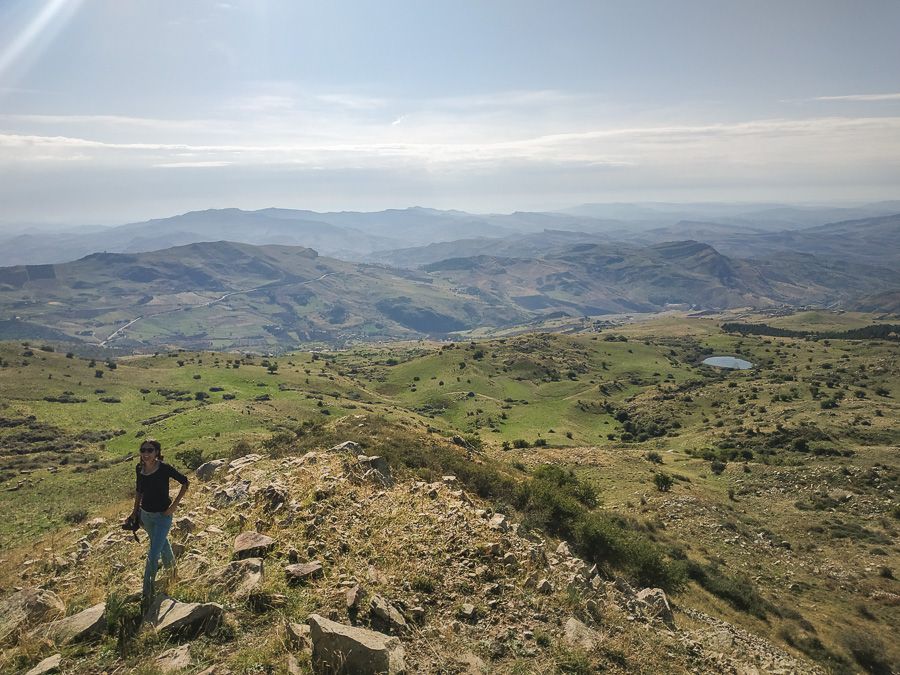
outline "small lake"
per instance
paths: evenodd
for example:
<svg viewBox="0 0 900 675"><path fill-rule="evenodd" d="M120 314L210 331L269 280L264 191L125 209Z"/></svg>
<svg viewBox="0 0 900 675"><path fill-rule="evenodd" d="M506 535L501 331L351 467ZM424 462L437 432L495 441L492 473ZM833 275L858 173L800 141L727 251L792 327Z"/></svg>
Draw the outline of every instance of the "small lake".
<svg viewBox="0 0 900 675"><path fill-rule="evenodd" d="M707 358L701 362L705 365L730 369L749 369L753 367L753 364L745 360L730 356L715 356Z"/></svg>

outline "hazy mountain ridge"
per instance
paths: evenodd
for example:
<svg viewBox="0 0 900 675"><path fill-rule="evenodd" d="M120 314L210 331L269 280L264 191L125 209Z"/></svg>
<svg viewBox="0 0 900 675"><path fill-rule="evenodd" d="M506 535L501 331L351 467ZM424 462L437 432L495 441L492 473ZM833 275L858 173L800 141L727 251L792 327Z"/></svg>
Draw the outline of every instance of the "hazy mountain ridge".
<svg viewBox="0 0 900 675"><path fill-rule="evenodd" d="M644 244L690 239L705 241L727 254L748 257L757 252L803 247L808 237L784 233L852 218L870 219L900 212L900 203L886 202L847 209L715 204L629 204L587 205L560 212L515 212L508 214L481 214L416 207L370 212L327 212L274 208L246 211L234 208L188 212L181 215L106 228L90 227L61 231L13 228L5 239L0 238L0 265L61 263L97 251L136 253L203 241L226 240L258 245L275 244L311 247L325 255L353 261L378 261L400 266L414 266L436 261L428 255L411 263L403 258L416 254L399 250L467 239L511 239L553 231L576 232L612 240ZM502 248L497 253L506 255L512 251ZM446 256L459 257L461 251Z"/></svg>

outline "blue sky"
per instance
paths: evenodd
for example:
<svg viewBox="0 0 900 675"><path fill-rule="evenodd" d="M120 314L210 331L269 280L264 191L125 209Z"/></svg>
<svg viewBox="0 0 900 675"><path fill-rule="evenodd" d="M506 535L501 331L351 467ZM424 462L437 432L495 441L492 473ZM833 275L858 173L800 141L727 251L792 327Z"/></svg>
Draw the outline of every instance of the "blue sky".
<svg viewBox="0 0 900 675"><path fill-rule="evenodd" d="M259 208L271 205L324 210L371 209L417 205L484 211L555 208L595 201L865 201L900 197L900 3L890 0L839 2L833 0L512 2L190 0L0 0L0 222L112 223L211 207Z"/></svg>

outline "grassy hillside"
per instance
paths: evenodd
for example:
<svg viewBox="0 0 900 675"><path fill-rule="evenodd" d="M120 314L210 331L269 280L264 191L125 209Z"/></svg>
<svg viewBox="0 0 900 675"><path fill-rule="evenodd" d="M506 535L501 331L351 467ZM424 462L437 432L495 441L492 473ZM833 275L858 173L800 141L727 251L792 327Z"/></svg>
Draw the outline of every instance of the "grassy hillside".
<svg viewBox="0 0 900 675"><path fill-rule="evenodd" d="M688 583L674 595L676 604L721 616L835 672L851 672L876 653L875 666L900 660L890 632L898 620L900 476L896 453L900 440L900 368L897 342L772 338L723 334L720 319L671 317L580 335L537 334L454 344L415 342L320 353L292 353L276 359L207 352L175 352L119 359L110 365L10 341L0 346L0 478L0 510L13 515L0 523L0 544L10 565L34 554L58 528L96 514L115 515L128 501L134 450L144 435L158 437L175 465L190 466L201 457L235 457L249 450L293 454L350 438L391 457L398 470L439 477L449 447L468 454L470 460L453 468L481 494L512 509L531 507L469 468L487 462L514 483L525 481L547 462L569 470L598 493L596 511L661 549L670 565L680 564ZM741 317L786 327L854 327L875 317L806 313L788 317ZM738 355L756 365L751 371L724 371L699 364L710 354ZM543 525L557 532L582 528L576 515ZM432 444L437 444L428 459L409 451ZM627 573L631 552L616 563ZM573 545L589 546L589 540L574 535Z"/></svg>

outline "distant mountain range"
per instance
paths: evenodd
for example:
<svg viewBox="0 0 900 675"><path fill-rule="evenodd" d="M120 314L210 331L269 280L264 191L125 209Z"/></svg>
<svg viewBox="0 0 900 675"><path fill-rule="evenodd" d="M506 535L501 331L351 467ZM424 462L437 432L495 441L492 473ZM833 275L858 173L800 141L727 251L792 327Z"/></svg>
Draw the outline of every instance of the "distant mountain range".
<svg viewBox="0 0 900 675"><path fill-rule="evenodd" d="M711 309L809 305L859 307L879 311L896 311L900 276L898 253L900 216L870 218L786 232L694 222L631 233L631 241L616 241L611 233L546 229L547 224L564 224L569 215L516 214L496 217L494 237L483 236L367 254L374 262L354 262L321 255L309 247L214 241L133 253L94 252L73 262L0 267L0 338L62 339L140 349L168 347L282 349L312 342L339 344L357 341L438 337L470 329L507 327L550 317L657 311L670 308ZM342 224L315 219L306 212L272 210L204 212L156 222L157 237L188 236L178 228L189 223L196 231L218 225L220 233L240 232L262 218L272 229L246 233L247 237L286 236L293 227L356 251L384 242L392 222L408 237L429 240L449 218L474 229L468 214L419 209L371 214L365 228L348 230L358 214L324 214ZM151 234L146 224L113 228L109 233L136 243ZM655 241L676 234L679 227L720 242L729 255L703 240ZM513 224L535 231L510 235Z"/></svg>
<svg viewBox="0 0 900 675"><path fill-rule="evenodd" d="M780 205L714 204L623 204L587 205L560 212L517 212L509 214L473 214L461 211L414 208L373 212L329 212L270 208L256 211L225 209L192 212L177 216L112 227L87 227L54 232L37 228L4 237L0 228L0 266L59 263L96 252L139 253L199 242L225 240L256 245L272 244L313 248L322 255L358 262L378 262L406 266L435 262L448 250L447 258L470 254L439 247L423 255L402 250L465 240L507 240L501 244L488 244L493 255L521 255L520 246L540 251L540 239L527 240L527 236L548 233L553 246L560 242L564 232L595 236L581 239L597 243L613 241L644 245L668 241L695 240L708 243L727 255L750 258L756 253L767 256L773 251L813 251L807 247L811 227L840 222L862 222L900 213L900 202L882 202L849 209L800 207ZM877 257L880 245L863 250L862 258L873 260L868 252L874 251ZM839 243L841 232L822 232ZM853 223L845 229L853 235ZM515 240L524 236L521 246Z"/></svg>

